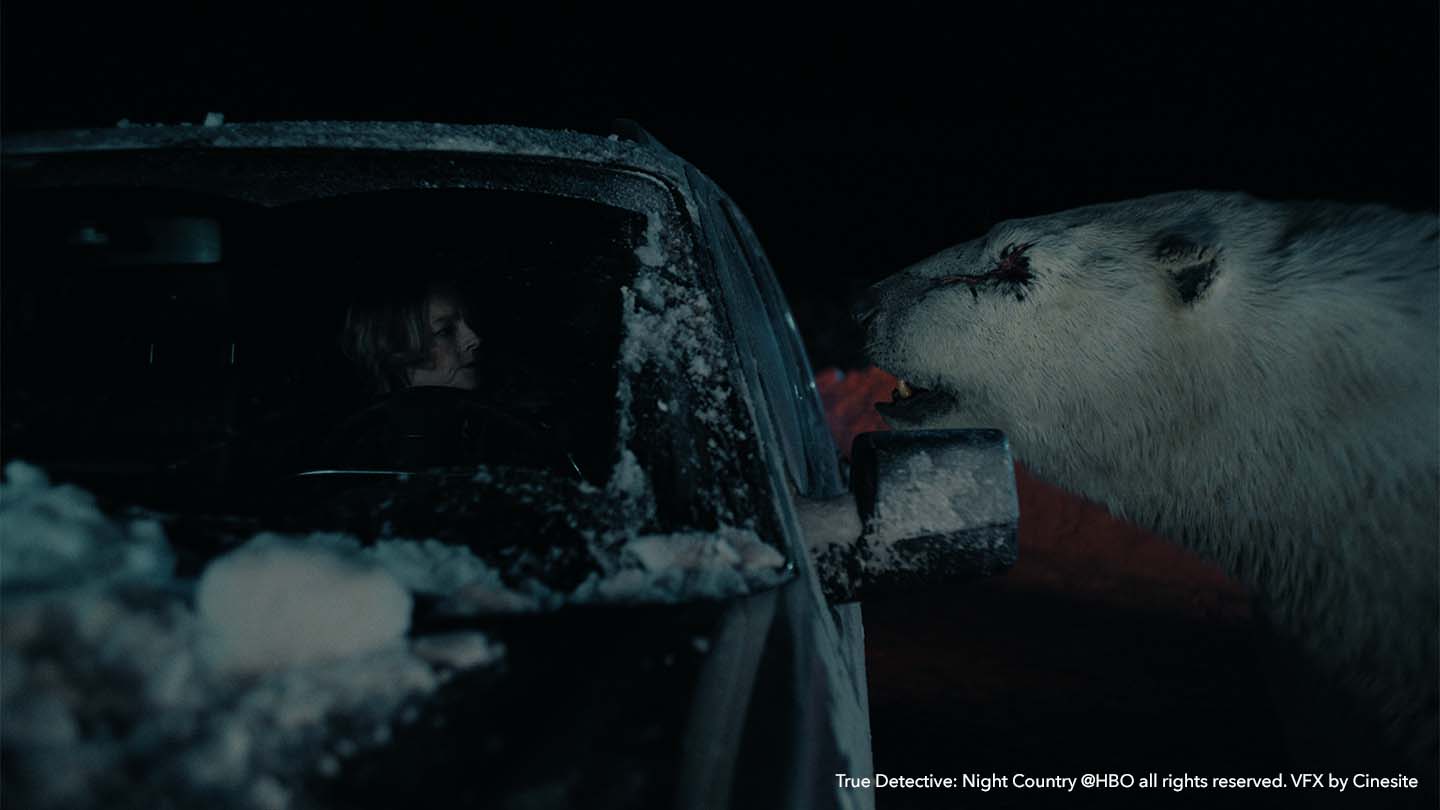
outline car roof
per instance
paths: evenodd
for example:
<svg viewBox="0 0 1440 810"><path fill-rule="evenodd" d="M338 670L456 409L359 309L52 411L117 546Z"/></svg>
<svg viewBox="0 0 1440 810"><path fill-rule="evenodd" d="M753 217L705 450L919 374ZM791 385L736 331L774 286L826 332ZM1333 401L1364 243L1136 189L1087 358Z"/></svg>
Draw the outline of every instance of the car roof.
<svg viewBox="0 0 1440 810"><path fill-rule="evenodd" d="M615 135L603 136L564 130L548 130L506 125L468 125L404 122L298 121L204 125L122 125L118 127L10 134L4 138L3 153L10 157L62 153L162 149L325 149L412 152L455 152L569 160L640 171L658 176L681 190L689 190L685 162L638 128L641 141Z"/></svg>

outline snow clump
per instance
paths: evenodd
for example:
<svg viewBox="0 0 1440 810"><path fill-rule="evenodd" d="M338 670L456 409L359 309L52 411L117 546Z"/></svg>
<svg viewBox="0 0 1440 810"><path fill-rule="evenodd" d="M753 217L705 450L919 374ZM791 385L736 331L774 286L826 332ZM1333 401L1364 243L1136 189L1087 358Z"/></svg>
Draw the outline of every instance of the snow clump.
<svg viewBox="0 0 1440 810"><path fill-rule="evenodd" d="M273 534L262 534L208 566L199 583L196 599L199 616L211 632L211 652L215 665L223 670L241 672L267 671L372 652L403 643L409 625L412 602L410 593L379 564L354 553Z"/></svg>
<svg viewBox="0 0 1440 810"><path fill-rule="evenodd" d="M11 586L89 576L112 580L170 576L174 562L162 528L155 520L113 521L103 513L90 493L70 484L52 486L46 474L37 467L14 460L4 467L4 483L0 485L0 512L5 520L0 526L0 585Z"/></svg>
<svg viewBox="0 0 1440 810"><path fill-rule="evenodd" d="M412 597L406 588L348 536L319 534L304 540L264 534L213 562L203 575L192 608L190 584L169 576L173 566L159 524L108 519L89 494L72 485L54 485L35 467L12 462L0 487L0 553L4 611L0 615L0 749L5 761L4 800L17 806L47 808L195 806L276 810L305 802L305 779L339 774L341 759L390 741L393 727L417 716L415 705L437 690L450 671L493 664L504 649L476 631L405 641Z"/></svg>

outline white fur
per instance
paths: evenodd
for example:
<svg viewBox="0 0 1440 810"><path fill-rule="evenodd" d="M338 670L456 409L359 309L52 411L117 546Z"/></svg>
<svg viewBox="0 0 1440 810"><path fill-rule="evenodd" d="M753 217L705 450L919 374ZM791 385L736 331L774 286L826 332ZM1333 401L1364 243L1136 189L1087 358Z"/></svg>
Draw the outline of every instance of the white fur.
<svg viewBox="0 0 1440 810"><path fill-rule="evenodd" d="M1436 218L1377 207L1267 203L1242 194L1185 192L1001 223L986 236L942 252L871 288L868 349L875 363L910 381L954 396L953 407L913 424L893 417L899 427L997 427L1007 432L1015 452L1034 472L1215 559L1253 588L1261 608L1377 713L1410 751L1434 752L1437 667L1437 535L1440 531L1440 404ZM952 282L992 270L1006 245L1033 243L1027 252L1034 279L1025 287ZM1192 301L1183 301L1175 272L1214 261L1210 284Z"/></svg>

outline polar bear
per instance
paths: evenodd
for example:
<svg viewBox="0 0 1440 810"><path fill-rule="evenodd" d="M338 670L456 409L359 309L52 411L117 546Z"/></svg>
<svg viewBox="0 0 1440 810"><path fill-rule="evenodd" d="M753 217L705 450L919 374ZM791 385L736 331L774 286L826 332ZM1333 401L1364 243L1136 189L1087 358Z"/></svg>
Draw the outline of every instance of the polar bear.
<svg viewBox="0 0 1440 810"><path fill-rule="evenodd" d="M895 428L998 427L1007 432L1015 455L1037 474L1217 561L1251 589L1262 616L1386 730L1416 764L1435 762L1440 599L1437 595L1440 467L1440 319L1437 315L1437 218L1372 206L1266 202L1238 193L1181 192L998 224L985 236L938 253L870 288L855 307L872 361L902 379L891 402L876 406Z"/></svg>

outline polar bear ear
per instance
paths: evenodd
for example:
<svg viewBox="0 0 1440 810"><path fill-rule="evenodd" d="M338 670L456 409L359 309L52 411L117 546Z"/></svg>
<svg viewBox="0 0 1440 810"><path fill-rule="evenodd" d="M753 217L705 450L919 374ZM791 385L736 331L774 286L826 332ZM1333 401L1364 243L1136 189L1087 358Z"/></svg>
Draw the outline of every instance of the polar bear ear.
<svg viewBox="0 0 1440 810"><path fill-rule="evenodd" d="M1189 238L1178 234L1168 234L1159 239L1156 245L1154 256L1172 286L1180 303L1186 306L1194 305L1204 297L1218 274L1217 251L1212 247L1200 244Z"/></svg>

